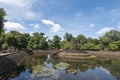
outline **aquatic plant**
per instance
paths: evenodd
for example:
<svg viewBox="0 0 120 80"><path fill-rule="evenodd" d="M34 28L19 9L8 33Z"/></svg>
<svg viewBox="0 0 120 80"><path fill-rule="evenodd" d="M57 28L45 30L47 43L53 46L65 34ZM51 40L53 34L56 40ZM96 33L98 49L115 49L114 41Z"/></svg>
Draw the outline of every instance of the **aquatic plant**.
<svg viewBox="0 0 120 80"><path fill-rule="evenodd" d="M70 69L66 71L70 72L74 74L77 73L77 70L75 69Z"/></svg>
<svg viewBox="0 0 120 80"><path fill-rule="evenodd" d="M36 77L45 77L53 75L55 72L55 70L54 69L50 69L42 65L38 65L33 67L32 75Z"/></svg>
<svg viewBox="0 0 120 80"><path fill-rule="evenodd" d="M57 64L56 63L55 68L60 69L65 69L69 68L70 64L66 63L61 63L63 62Z"/></svg>

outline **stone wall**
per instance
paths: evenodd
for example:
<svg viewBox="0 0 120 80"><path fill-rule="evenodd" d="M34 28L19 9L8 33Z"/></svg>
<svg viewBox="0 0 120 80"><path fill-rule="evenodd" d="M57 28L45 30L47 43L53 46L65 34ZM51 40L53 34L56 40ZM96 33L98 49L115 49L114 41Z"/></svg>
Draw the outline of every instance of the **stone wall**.
<svg viewBox="0 0 120 80"><path fill-rule="evenodd" d="M98 57L109 58L115 58L120 59L120 51L87 51L89 54L94 55Z"/></svg>
<svg viewBox="0 0 120 80"><path fill-rule="evenodd" d="M19 52L21 53L15 53L8 55L4 56L0 56L0 80L6 80L7 77L15 70L18 65L19 67L19 65L24 59L28 54L26 52L22 51Z"/></svg>
<svg viewBox="0 0 120 80"><path fill-rule="evenodd" d="M79 58L79 56L82 57L80 56L84 57L88 57L87 56L89 57L91 55L99 57L108 58L115 58L120 59L120 51L61 51L63 52L59 52L58 57L70 58L68 57L72 58L77 57Z"/></svg>

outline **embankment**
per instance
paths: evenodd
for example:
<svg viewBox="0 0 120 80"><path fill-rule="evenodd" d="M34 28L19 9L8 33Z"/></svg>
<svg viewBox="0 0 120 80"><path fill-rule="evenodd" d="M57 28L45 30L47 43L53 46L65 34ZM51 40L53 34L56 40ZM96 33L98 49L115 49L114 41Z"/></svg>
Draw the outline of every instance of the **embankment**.
<svg viewBox="0 0 120 80"><path fill-rule="evenodd" d="M85 51L75 50L73 51L62 51L58 53L58 57L66 58L75 59L87 59L94 58L94 56L98 57L107 58L115 58L120 59L120 51Z"/></svg>
<svg viewBox="0 0 120 80"><path fill-rule="evenodd" d="M120 59L120 51L88 51L86 52L92 55L94 55L98 57L109 58L115 58Z"/></svg>
<svg viewBox="0 0 120 80"><path fill-rule="evenodd" d="M96 57L90 54L85 51L76 50L72 50L70 51L62 51L58 53L58 57L60 57L72 59L88 59Z"/></svg>
<svg viewBox="0 0 120 80"><path fill-rule="evenodd" d="M40 50L32 50L33 54L42 55L46 55L51 54L52 55L59 52L57 51L59 50L42 50L38 49Z"/></svg>
<svg viewBox="0 0 120 80"><path fill-rule="evenodd" d="M6 55L2 56L4 55L0 56L0 80L6 80L7 77L15 70L18 65L19 67L19 65L24 59L28 54L26 52L22 51L19 52L21 53L14 53L7 55Z"/></svg>

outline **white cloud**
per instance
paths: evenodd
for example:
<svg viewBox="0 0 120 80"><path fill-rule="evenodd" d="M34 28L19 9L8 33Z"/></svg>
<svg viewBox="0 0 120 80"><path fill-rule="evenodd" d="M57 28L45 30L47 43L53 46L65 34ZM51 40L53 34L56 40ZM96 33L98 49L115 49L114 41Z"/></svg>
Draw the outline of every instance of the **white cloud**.
<svg viewBox="0 0 120 80"><path fill-rule="evenodd" d="M43 19L44 20L41 20L42 23L48 26L52 26L51 27L50 33L51 32L55 33L61 30L65 30L60 26L62 25L57 24L52 21Z"/></svg>
<svg viewBox="0 0 120 80"><path fill-rule="evenodd" d="M28 29L22 25L22 24L14 22L5 22L5 29L10 30L17 30L18 31Z"/></svg>
<svg viewBox="0 0 120 80"><path fill-rule="evenodd" d="M90 26L91 28L95 26L94 24L90 24Z"/></svg>
<svg viewBox="0 0 120 80"><path fill-rule="evenodd" d="M0 5L1 3L0 7L4 8L6 10L7 14L6 19L7 17L7 19L12 21L21 19L28 20L32 20L36 19L42 15L40 12L38 16L38 13L32 11L31 9L34 2L33 0L0 0Z"/></svg>
<svg viewBox="0 0 120 80"><path fill-rule="evenodd" d="M108 74L111 75L109 71L109 70L106 69L102 67L99 68Z"/></svg>
<svg viewBox="0 0 120 80"><path fill-rule="evenodd" d="M108 32L114 28L111 27L105 27L101 29L96 33L99 35L103 35L107 32Z"/></svg>
<svg viewBox="0 0 120 80"><path fill-rule="evenodd" d="M24 6L24 0L0 0L0 4L1 3L9 5L13 5L20 6L20 7Z"/></svg>
<svg viewBox="0 0 120 80"><path fill-rule="evenodd" d="M25 19L30 20L28 19L32 20L38 17L36 16L37 14L37 13L30 11L28 11L24 13L26 14L24 15Z"/></svg>
<svg viewBox="0 0 120 80"><path fill-rule="evenodd" d="M33 29L39 29L39 27L40 29L39 24L35 24L33 27Z"/></svg>

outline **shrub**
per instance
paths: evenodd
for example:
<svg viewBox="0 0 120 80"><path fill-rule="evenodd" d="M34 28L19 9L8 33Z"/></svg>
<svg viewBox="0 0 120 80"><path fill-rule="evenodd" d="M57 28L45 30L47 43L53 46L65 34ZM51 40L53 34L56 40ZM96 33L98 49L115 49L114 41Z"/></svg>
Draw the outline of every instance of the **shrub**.
<svg viewBox="0 0 120 80"><path fill-rule="evenodd" d="M108 47L109 50L114 50L112 51L117 50L119 49L118 45L111 43L110 43Z"/></svg>

